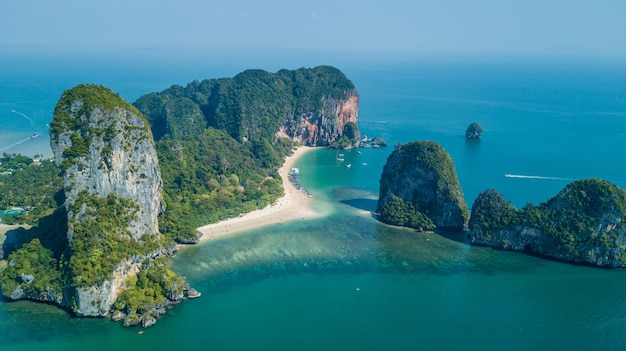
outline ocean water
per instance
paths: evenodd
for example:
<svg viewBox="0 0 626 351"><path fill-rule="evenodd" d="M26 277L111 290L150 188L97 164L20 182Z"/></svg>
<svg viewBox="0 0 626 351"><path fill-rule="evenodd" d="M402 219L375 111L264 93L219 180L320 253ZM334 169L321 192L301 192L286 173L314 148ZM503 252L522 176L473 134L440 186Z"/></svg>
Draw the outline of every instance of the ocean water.
<svg viewBox="0 0 626 351"><path fill-rule="evenodd" d="M26 302L0 303L0 342L3 350L28 350L38 348L81 350L137 349L298 350L501 350L622 350L626 335L626 270L609 270L561 263L514 253L469 246L461 233L423 234L378 223L367 212L375 208L380 172L394 144L426 139L440 143L452 156L469 207L482 190L496 188L515 206L545 201L573 180L597 176L626 188L626 165L623 161L626 139L626 69L598 64L510 63L492 64L428 63L422 62L386 67L340 67L356 84L361 97L359 124L363 134L385 138L391 146L387 148L344 151L343 162L337 161L337 151L319 149L299 159L300 181L316 196L310 201L326 215L314 220L279 224L186 248L180 251L172 267L202 293L202 298L176 305L153 327L138 335L139 329L127 329L106 320L74 318L54 307ZM116 89L131 102L143 93L164 89L169 84L234 74L226 70L215 75L186 76L203 70L179 72L155 65L163 75L150 74L130 76L114 69L54 77L49 88L31 85L36 75L0 90L0 120L30 124L11 109L22 112L40 124L48 123L53 105L65 85L81 78L92 78ZM479 122L485 130L481 141L465 141L463 132L471 122ZM30 134L29 126L12 129ZM524 176L508 179L504 173Z"/></svg>

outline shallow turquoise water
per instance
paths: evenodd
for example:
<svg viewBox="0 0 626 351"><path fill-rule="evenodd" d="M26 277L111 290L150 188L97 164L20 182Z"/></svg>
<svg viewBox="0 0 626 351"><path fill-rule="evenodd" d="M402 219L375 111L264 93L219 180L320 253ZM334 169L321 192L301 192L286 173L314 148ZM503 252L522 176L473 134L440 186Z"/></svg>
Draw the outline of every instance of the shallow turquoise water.
<svg viewBox="0 0 626 351"><path fill-rule="evenodd" d="M493 349L620 350L626 337L626 272L571 265L513 253L468 246L462 234L421 234L380 224L366 213L376 206L379 176L391 148L344 151L344 162L337 161L337 151L319 150L306 154L297 165L301 170L300 181L314 194L313 205L327 216L306 222L284 223L186 248L179 253L172 267L203 293L202 298L175 306L158 324L138 336L137 329L122 329L118 324L100 320L75 319L53 307L25 302L0 303L0 337L3 349L27 350L37 348L99 350L149 348L240 350L244 349L299 350L407 350ZM365 70L345 69L361 94L360 127L368 136L381 136L391 144L422 139L436 140L451 154L469 207L481 190L496 188L517 207L546 200L574 179L599 176L626 188L626 165L621 159L626 146L626 75L623 70L603 67L481 66L439 64ZM468 124L477 120L485 129L482 141L466 142L462 136ZM552 179L504 178L505 173L556 178Z"/></svg>

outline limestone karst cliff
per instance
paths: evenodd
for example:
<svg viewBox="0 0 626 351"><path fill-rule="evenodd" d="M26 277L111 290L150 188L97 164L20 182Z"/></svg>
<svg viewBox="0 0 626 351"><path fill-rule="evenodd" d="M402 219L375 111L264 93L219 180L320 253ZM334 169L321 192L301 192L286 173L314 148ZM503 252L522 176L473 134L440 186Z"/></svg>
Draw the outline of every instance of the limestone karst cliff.
<svg viewBox="0 0 626 351"><path fill-rule="evenodd" d="M483 131L483 129L481 125L475 122L473 123L472 123L467 127L465 135L466 135L466 139L480 139L482 135Z"/></svg>
<svg viewBox="0 0 626 351"><path fill-rule="evenodd" d="M597 179L584 179L569 184L557 195L545 203L534 206L530 205L519 210L510 205L496 190L487 190L480 194L473 205L469 228L469 237L471 244L524 252L565 261L583 263L606 267L626 267L626 231L623 220L626 215L626 191L606 181Z"/></svg>
<svg viewBox="0 0 626 351"><path fill-rule="evenodd" d="M173 246L165 245L158 230L158 215L163 211L162 184L158 161L150 128L145 118L131 105L107 88L93 85L80 85L64 92L56 106L51 127L51 144L56 163L62 168L65 184L65 205L67 212L67 237L70 255L67 267L68 283L64 290L63 303L79 316L107 316L120 295L126 290L135 288L128 279L147 269L160 268L155 259L172 254ZM183 281L173 276L169 288L176 291L165 291L160 294L182 296ZM129 314L137 314L135 310L127 310Z"/></svg>
<svg viewBox="0 0 626 351"><path fill-rule="evenodd" d="M158 215L163 211L162 186L158 160L150 128L146 120L134 107L103 87L84 85L64 92L55 109L55 117L52 123L51 144L56 163L64 170L66 207L71 210L82 191L98 198L105 198L110 195L130 200L137 206L136 214L129 221L127 229L133 239L138 240L145 234L155 236L158 232ZM69 223L68 240L72 240L75 223L80 223L86 208L80 208L77 213L70 211L67 215L72 219Z"/></svg>
<svg viewBox="0 0 626 351"><path fill-rule="evenodd" d="M328 66L319 66L311 69L283 70L273 73L260 70L247 70L233 77L192 82L185 87L174 86L160 93L149 94L142 97L134 104L149 120L157 140L166 135L175 138L187 138L200 134L207 126L226 131L238 141L257 140L261 137L271 140L277 137L285 137L309 146L334 146L345 133L347 124L351 122L358 126L359 95L351 81L338 69ZM359 144L358 136L352 139L349 145Z"/></svg>
<svg viewBox="0 0 626 351"><path fill-rule="evenodd" d="M322 107L320 111L309 111L301 115L298 128L289 128L286 126L281 127L279 135L285 135L295 141L304 145L315 146L331 146L337 142L342 136L346 135L346 127L350 122L358 126L358 117L359 97L355 90L347 90L343 99L328 98L328 97L322 99ZM359 134L351 139L355 142L352 145L358 146L359 140Z"/></svg>
<svg viewBox="0 0 626 351"><path fill-rule="evenodd" d="M468 212L452 160L448 153L437 143L430 141L416 141L397 147L388 158L383 170L380 180L380 191L377 211L380 215L381 220L388 223L422 229L446 228L461 229L465 227L468 219Z"/></svg>

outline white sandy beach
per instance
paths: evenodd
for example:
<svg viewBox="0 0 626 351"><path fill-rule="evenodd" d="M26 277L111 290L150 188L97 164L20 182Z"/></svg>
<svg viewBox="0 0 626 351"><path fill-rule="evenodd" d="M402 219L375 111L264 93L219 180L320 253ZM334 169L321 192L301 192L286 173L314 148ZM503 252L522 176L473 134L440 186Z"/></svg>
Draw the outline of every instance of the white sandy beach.
<svg viewBox="0 0 626 351"><path fill-rule="evenodd" d="M291 156L287 157L283 166L279 169L279 173L283 181L283 185L285 194L273 204L261 209L253 211L239 217L226 220L198 228L198 231L202 234L200 241L212 239L273 224L301 219L307 219L321 215L313 209L310 204L310 198L296 188L293 183L289 181L289 174L296 160L305 153L314 149L311 147L306 147L302 146L297 148Z"/></svg>

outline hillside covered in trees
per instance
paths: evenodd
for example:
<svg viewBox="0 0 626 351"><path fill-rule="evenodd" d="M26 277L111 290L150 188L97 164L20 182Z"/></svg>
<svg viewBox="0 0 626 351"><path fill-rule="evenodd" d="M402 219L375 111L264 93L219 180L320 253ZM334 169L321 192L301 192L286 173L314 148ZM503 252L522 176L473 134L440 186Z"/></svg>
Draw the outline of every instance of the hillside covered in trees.
<svg viewBox="0 0 626 351"><path fill-rule="evenodd" d="M326 66L320 66L312 69L282 70L272 73L261 70L247 70L234 77L190 82L186 87L175 85L159 93L152 93L141 97L133 104L148 118L156 143L164 186L165 211L160 220L160 230L182 242L196 241L196 227L264 207L282 196L281 180L276 171L296 144L348 147L358 145L360 136L357 125L358 97L351 81L337 68Z"/></svg>
<svg viewBox="0 0 626 351"><path fill-rule="evenodd" d="M463 229L466 225L469 216L454 164L449 154L444 150L442 146L432 141L415 141L402 145L398 145L388 158L381 174L378 205L377 211L381 220L386 223L414 228L421 230L446 229Z"/></svg>
<svg viewBox="0 0 626 351"><path fill-rule="evenodd" d="M626 267L626 233L624 221L626 214L626 191L607 181L592 178L575 181L569 184L558 194L547 201L538 205L528 205L521 209L517 209L509 204L498 191L490 189L480 194L473 205L469 225L469 237L472 244L525 252L571 262L578 262L607 267Z"/></svg>

